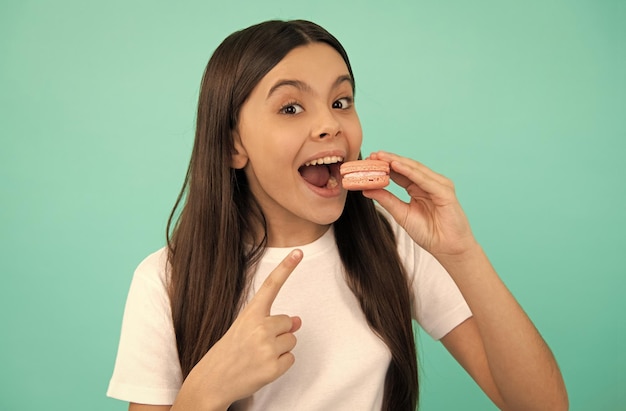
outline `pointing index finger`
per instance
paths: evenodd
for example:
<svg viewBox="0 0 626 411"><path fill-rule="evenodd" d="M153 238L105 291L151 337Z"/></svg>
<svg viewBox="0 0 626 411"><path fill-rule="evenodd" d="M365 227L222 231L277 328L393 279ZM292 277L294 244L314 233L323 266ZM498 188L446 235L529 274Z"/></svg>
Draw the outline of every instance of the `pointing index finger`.
<svg viewBox="0 0 626 411"><path fill-rule="evenodd" d="M280 290L295 268L300 262L302 260L303 254L301 250L297 249L291 251L269 275L264 281L263 284L252 299L251 304L257 307L258 310L261 310L264 315L269 315L273 303Z"/></svg>

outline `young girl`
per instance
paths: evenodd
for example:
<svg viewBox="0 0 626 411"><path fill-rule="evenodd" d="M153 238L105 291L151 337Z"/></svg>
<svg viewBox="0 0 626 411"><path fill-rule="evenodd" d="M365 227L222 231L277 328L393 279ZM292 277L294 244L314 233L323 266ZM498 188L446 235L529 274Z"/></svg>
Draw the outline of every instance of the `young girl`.
<svg viewBox="0 0 626 411"><path fill-rule="evenodd" d="M169 222L180 204L184 204L166 247L145 259L136 271L128 297L117 360L108 395L130 402L129 410L415 410L418 400L418 382L412 318L446 347L499 408L519 410L567 410L567 396L559 369L547 345L494 271L470 229L450 181L413 160L385 152L372 153L369 157L390 163L392 180L408 192L411 201L405 203L386 190L348 192L340 186L339 164L360 158L361 129L354 104L354 76L346 53L338 41L321 27L306 21L269 21L232 34L217 48L207 66L200 93L195 142L185 183Z"/></svg>

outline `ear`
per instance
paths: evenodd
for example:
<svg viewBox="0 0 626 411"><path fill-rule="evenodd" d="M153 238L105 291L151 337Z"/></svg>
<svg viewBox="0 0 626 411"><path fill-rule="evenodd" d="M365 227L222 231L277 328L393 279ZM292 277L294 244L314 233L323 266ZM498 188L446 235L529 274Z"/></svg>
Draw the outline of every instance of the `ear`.
<svg viewBox="0 0 626 411"><path fill-rule="evenodd" d="M243 169L247 165L248 161L248 156L246 151L242 144L240 136L237 131L233 131L234 151L231 158L231 167L235 169Z"/></svg>

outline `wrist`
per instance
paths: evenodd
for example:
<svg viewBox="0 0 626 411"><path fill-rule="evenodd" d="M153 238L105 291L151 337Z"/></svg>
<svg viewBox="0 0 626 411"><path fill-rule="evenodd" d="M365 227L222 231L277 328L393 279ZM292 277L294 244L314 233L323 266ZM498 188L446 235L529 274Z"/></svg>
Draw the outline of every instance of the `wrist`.
<svg viewBox="0 0 626 411"><path fill-rule="evenodd" d="M485 259L486 257L484 251L478 242L474 240L463 246L464 247L459 247L460 251L453 253L434 253L433 255L443 266L455 266L471 264Z"/></svg>
<svg viewBox="0 0 626 411"><path fill-rule="evenodd" d="M440 255L435 257L446 270L461 289L469 285L485 284L498 277L489 259L480 245L477 243L462 253L451 255Z"/></svg>
<svg viewBox="0 0 626 411"><path fill-rule="evenodd" d="M199 375L193 368L184 381L173 406L170 411L226 411L231 403L218 394L218 390L209 383L207 384L208 378L203 378L204 376Z"/></svg>

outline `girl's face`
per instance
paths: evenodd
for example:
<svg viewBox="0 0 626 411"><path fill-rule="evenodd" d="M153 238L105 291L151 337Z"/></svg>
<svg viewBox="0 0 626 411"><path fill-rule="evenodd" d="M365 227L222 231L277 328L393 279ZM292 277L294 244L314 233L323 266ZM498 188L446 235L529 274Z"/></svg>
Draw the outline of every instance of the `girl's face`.
<svg viewBox="0 0 626 411"><path fill-rule="evenodd" d="M353 102L352 80L341 56L331 47L323 43L313 43L293 50L262 79L241 108L238 127L234 135L237 153L233 155L232 167L244 168L253 194L261 206L268 222L269 246L284 247L301 245L311 242L323 234L329 225L341 215L346 199L346 192L341 186L339 168L340 162L358 159L362 137L361 127Z"/></svg>

